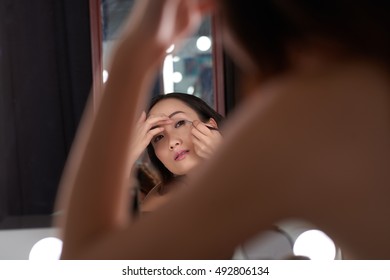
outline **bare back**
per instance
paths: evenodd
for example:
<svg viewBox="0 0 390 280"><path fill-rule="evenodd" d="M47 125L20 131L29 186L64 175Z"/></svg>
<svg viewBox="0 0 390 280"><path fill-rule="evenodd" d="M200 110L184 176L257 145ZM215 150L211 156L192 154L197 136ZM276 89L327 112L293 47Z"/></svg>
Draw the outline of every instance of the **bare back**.
<svg viewBox="0 0 390 280"><path fill-rule="evenodd" d="M387 74L373 65L361 62L333 65L317 73L288 75L259 88L257 93L239 107L231 118L223 145L214 158L194 174L191 184L174 195L169 203L142 219L125 227L92 248L81 257L91 258L184 259L220 259L229 257L233 248L261 230L282 219L294 217L302 218L317 225L331 236L352 258L367 259L390 258L390 227L387 223L387 218L390 214L390 171L390 91Z"/></svg>

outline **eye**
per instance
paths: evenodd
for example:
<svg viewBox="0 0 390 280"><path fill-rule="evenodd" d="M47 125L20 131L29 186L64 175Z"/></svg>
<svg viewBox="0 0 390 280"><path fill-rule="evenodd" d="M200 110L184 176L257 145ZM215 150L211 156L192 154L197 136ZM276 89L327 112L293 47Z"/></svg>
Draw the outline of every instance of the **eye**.
<svg viewBox="0 0 390 280"><path fill-rule="evenodd" d="M175 127L176 128L180 127L186 124L186 121L184 120L178 120L180 121L176 122Z"/></svg>
<svg viewBox="0 0 390 280"><path fill-rule="evenodd" d="M153 138L153 143L157 143L165 136L161 135L158 135Z"/></svg>

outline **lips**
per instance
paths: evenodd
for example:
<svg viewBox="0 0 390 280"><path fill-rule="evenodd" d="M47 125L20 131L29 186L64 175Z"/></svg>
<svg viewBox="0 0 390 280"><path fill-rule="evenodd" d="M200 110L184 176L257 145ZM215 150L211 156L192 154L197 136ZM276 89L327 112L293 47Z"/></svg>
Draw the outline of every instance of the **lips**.
<svg viewBox="0 0 390 280"><path fill-rule="evenodd" d="M176 152L174 158L175 161L181 160L185 158L189 151L190 150L183 150Z"/></svg>

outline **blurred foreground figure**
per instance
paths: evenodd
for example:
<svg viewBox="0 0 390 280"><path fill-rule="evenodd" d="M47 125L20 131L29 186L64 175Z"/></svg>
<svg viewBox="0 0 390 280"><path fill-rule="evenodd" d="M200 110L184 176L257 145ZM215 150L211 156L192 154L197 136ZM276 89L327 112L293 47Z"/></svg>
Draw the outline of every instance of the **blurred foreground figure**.
<svg viewBox="0 0 390 280"><path fill-rule="evenodd" d="M390 225L387 220L390 215L390 107L389 50L390 2L376 1L319 0L259 1L255 10L250 1L226 0L138 0L134 7L112 59L110 74L96 112L88 107L62 179L58 207L66 212L58 221L63 228L63 259L228 259L233 248L281 219L299 217L321 228L341 247L348 257L362 259L390 259ZM134 131L133 126L144 107L156 73L168 47L189 35L208 11L222 18L224 46L240 68L245 79L242 91L245 98L225 124L224 141L211 159L191 174L187 187L181 188L168 203L141 219L132 220L128 212L127 181L130 167L128 156Z"/></svg>

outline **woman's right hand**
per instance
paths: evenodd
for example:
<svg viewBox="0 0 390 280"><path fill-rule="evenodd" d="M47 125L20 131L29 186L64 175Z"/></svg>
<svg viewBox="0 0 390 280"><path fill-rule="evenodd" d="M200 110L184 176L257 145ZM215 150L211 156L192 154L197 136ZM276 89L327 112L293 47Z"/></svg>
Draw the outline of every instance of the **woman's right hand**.
<svg viewBox="0 0 390 280"><path fill-rule="evenodd" d="M130 149L131 154L130 157L134 163L141 155L147 147L153 138L155 136L160 133L164 130L164 125L171 124L172 120L168 116L162 115L150 115L148 118L144 110L136 123L132 141L131 150Z"/></svg>

